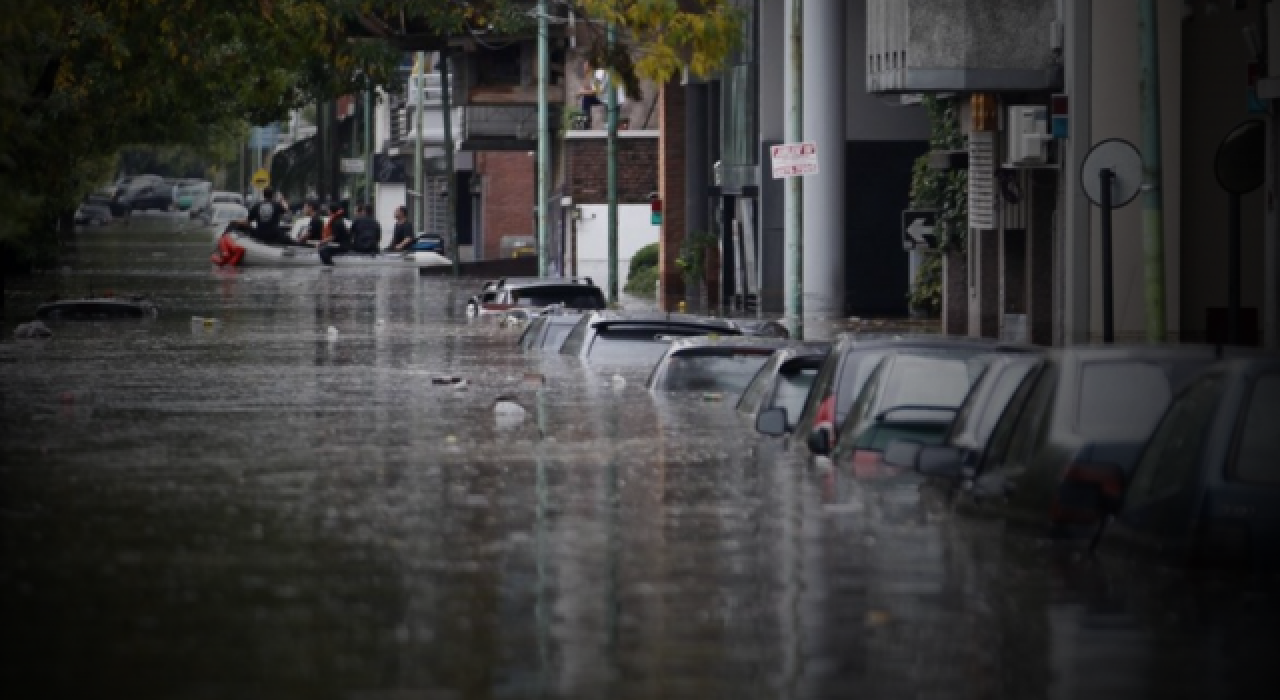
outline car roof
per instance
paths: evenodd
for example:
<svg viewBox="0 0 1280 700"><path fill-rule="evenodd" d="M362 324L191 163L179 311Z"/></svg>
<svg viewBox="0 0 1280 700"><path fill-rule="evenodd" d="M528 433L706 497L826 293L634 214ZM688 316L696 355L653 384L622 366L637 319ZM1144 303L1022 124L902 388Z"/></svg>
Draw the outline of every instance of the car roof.
<svg viewBox="0 0 1280 700"><path fill-rule="evenodd" d="M693 328L723 333L729 335L738 335L742 333L739 327L724 319L698 316L676 313L654 312L624 312L604 310L592 312L589 316L587 323L595 327L618 325L639 325L659 327L664 326L676 328Z"/></svg>
<svg viewBox="0 0 1280 700"><path fill-rule="evenodd" d="M590 277L508 277L493 281L494 286L506 289L545 286L576 285L595 286Z"/></svg>
<svg viewBox="0 0 1280 700"><path fill-rule="evenodd" d="M1125 359L1148 360L1173 359L1206 359L1263 358L1261 351L1251 348L1187 344L1185 345L1101 345L1073 346L1055 349L1050 351L1052 355L1065 361L1111 360Z"/></svg>
<svg viewBox="0 0 1280 700"><path fill-rule="evenodd" d="M669 355L678 354L695 354L702 349L727 348L758 348L778 350L793 345L793 341L777 338L765 338L754 336L707 336L685 337L674 340L668 352Z"/></svg>

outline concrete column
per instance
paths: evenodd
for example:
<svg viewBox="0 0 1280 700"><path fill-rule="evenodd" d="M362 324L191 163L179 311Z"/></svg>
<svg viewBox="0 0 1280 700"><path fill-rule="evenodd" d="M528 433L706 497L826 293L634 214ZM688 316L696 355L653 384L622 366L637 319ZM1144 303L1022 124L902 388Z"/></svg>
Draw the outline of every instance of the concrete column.
<svg viewBox="0 0 1280 700"><path fill-rule="evenodd" d="M708 214L708 193L710 166L708 146L708 89L705 84L692 82L684 86L685 98L685 189L684 193L685 223L688 231L711 232ZM718 301L718 290L719 274L712 275L709 269L703 272L706 277L709 309L713 298Z"/></svg>
<svg viewBox="0 0 1280 700"><path fill-rule="evenodd" d="M804 107L803 111L804 139L817 144L821 173L805 177L803 191L803 224L804 314L805 318L820 319L842 316L844 311L845 271L846 202L845 181L846 71L845 48L846 0L805 0L803 18L804 46L803 77Z"/></svg>
<svg viewBox="0 0 1280 700"><path fill-rule="evenodd" d="M1058 280L1056 286L1059 323L1055 325L1054 342L1065 345L1087 343L1090 337L1091 281L1090 239L1091 205L1081 187L1078 175L1082 163L1092 145L1092 102L1091 98L1092 44L1092 0L1076 0L1065 3L1065 81L1069 102L1069 137L1064 148L1062 188L1063 198L1060 220Z"/></svg>

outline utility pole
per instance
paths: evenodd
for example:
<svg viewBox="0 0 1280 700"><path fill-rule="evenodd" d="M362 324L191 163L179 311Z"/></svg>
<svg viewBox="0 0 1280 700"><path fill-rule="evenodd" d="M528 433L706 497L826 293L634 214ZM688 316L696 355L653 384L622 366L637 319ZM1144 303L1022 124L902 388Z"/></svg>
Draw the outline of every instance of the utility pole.
<svg viewBox="0 0 1280 700"><path fill-rule="evenodd" d="M1166 343L1165 263L1162 214L1161 115L1159 82L1158 17L1155 0L1140 0L1141 115L1143 170L1143 226L1147 341L1151 343Z"/></svg>
<svg viewBox="0 0 1280 700"><path fill-rule="evenodd" d="M371 86L366 89L364 96L364 153L365 167L364 178L365 200L370 206L374 205L373 168L372 128L374 119L372 92L373 88Z"/></svg>
<svg viewBox="0 0 1280 700"><path fill-rule="evenodd" d="M611 304L619 301L619 265L617 168L618 111L617 94L611 75L607 83L606 105L607 109L607 191L608 213L608 263L609 267L608 298ZM612 23L607 27L607 44L611 57L616 41L616 29Z"/></svg>
<svg viewBox="0 0 1280 700"><path fill-rule="evenodd" d="M549 261L547 214L547 202L549 198L549 163L550 155L548 101L549 63L549 38L548 5L547 0L538 0L537 77L537 124L538 132L537 155L537 183L536 230L538 254L538 273L540 277L546 277Z"/></svg>
<svg viewBox="0 0 1280 700"><path fill-rule="evenodd" d="M794 176L787 179L784 194L784 241L785 313L792 338L804 339L803 320L803 179ZM789 0L785 77L785 140L790 143L803 142L803 0Z"/></svg>
<svg viewBox="0 0 1280 700"><path fill-rule="evenodd" d="M423 170L423 140L425 101L425 93L424 86L426 71L426 54L422 51L418 51L414 74L417 78L414 88L416 96L415 126L416 138L414 161L414 185L417 192L418 200L416 209L417 229L414 233L426 233L425 185Z"/></svg>
<svg viewBox="0 0 1280 700"><path fill-rule="evenodd" d="M456 175L454 171L454 144L452 132L451 113L452 109L447 51L442 51L438 65L442 92L441 99L445 164L447 188L446 226L451 254L453 277L458 277L459 271L458 236L455 211L456 203L455 195Z"/></svg>

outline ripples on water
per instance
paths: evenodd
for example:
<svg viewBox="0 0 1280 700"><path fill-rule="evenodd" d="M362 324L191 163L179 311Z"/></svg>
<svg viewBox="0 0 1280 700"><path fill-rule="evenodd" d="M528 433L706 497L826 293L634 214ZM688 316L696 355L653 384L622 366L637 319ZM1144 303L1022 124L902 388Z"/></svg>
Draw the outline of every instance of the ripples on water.
<svg viewBox="0 0 1280 700"><path fill-rule="evenodd" d="M775 698L1138 698L1273 697L1278 615L1270 592L1099 562L1074 563L1040 545L920 504L914 489L871 490L837 471L821 472L749 437L728 404L648 397L639 372L617 389L610 372L591 372L557 358L529 359L513 353L514 332L465 320L460 308L475 284L423 279L407 271L210 271L206 236L82 235L63 273L8 281L7 318L0 350L0 692L4 697L257 698ZM13 342L11 328L51 293L75 296L90 290L149 293L163 309L154 323L61 324L48 342ZM464 377L466 389L431 384L440 374ZM524 379L531 372L548 377L541 391Z"/></svg>

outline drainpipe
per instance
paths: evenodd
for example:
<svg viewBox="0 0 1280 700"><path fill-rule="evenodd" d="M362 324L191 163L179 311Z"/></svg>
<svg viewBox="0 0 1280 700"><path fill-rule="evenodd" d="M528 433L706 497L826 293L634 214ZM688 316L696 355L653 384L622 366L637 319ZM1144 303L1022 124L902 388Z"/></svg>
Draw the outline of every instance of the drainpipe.
<svg viewBox="0 0 1280 700"><path fill-rule="evenodd" d="M365 201L375 208L375 218L376 210L372 177L373 161L372 138L372 127L374 116L372 94L372 86L364 92L364 141L365 171L364 176Z"/></svg>
<svg viewBox="0 0 1280 700"><path fill-rule="evenodd" d="M607 167L608 267L608 299L611 304L619 301L619 263L617 167L618 111L617 92L612 75L608 84L606 100L607 112ZM611 56L616 42L616 27L611 23L607 29L608 48Z"/></svg>
<svg viewBox="0 0 1280 700"><path fill-rule="evenodd" d="M784 193L784 242L785 313L788 326L793 338L804 339L803 318L803 182L801 177L787 178ZM792 143L803 141L803 0L789 0L787 15L787 43L785 49L785 141Z"/></svg>
<svg viewBox="0 0 1280 700"><path fill-rule="evenodd" d="M538 255L538 273L540 277L546 277L549 259L547 221L547 203L549 196L548 168L550 157L548 101L549 63L548 11L547 0L538 0L537 10L538 16L537 63L537 98L538 102L537 115L538 132L537 155L537 187L536 228Z"/></svg>
<svg viewBox="0 0 1280 700"><path fill-rule="evenodd" d="M1140 0L1141 115L1142 125L1143 183L1143 226L1146 312L1146 335L1149 343L1163 343L1167 341L1164 267L1165 263L1162 212L1161 121L1160 109L1158 31L1158 16L1155 0Z"/></svg>
<svg viewBox="0 0 1280 700"><path fill-rule="evenodd" d="M443 134L447 188L446 223L452 263L452 273L455 278L459 276L459 256L455 209L456 205L456 174L454 170L454 142L452 132L452 109L448 63L448 50L441 52L438 70L440 75L442 94L441 98Z"/></svg>

